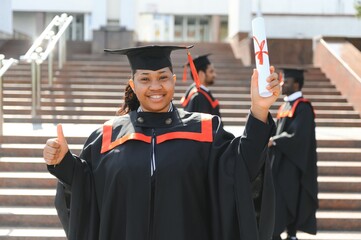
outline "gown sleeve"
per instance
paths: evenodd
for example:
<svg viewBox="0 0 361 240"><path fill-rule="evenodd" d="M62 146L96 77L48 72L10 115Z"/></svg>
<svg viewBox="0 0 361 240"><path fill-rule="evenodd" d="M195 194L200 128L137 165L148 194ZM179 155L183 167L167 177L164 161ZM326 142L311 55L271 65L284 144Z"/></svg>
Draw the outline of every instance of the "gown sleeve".
<svg viewBox="0 0 361 240"><path fill-rule="evenodd" d="M55 205L58 215L68 239L70 240L83 239L95 240L98 235L99 218L99 214L95 192L95 188L91 168L93 159L96 159L100 152L101 142L101 135L99 130L91 135L85 144L82 152L79 157L75 156L69 150L60 164L55 166L48 166L48 171L59 180L57 188L57 192L55 198ZM89 231L82 231L82 229L89 229Z"/></svg>
<svg viewBox="0 0 361 240"><path fill-rule="evenodd" d="M274 130L275 126L271 116L268 117L268 124L259 121L250 114L242 136L235 138L224 130L220 123L214 134L214 140L212 148L212 155L210 159L209 175L212 210L213 232L215 239L240 239L269 240L272 236L274 221L274 196L273 185L269 163L267 160L267 145L269 138Z"/></svg>

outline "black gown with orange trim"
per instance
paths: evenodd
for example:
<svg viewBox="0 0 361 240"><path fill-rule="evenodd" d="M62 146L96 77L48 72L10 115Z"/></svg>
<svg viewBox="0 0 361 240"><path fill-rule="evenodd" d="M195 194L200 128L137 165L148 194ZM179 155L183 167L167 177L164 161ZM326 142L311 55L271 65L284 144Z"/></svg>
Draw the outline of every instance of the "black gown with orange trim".
<svg viewBox="0 0 361 240"><path fill-rule="evenodd" d="M201 87L198 90L194 82L189 87L186 92L184 97L181 100L181 104L184 109L185 110L189 112L195 112L208 113L214 115L221 116L220 114L219 101L212 96L211 92L206 90Z"/></svg>
<svg viewBox="0 0 361 240"><path fill-rule="evenodd" d="M272 235L274 219L274 196L270 164L266 160L266 145L271 134L275 129L273 121L269 114L268 125L250 115L243 135L237 138L224 130L219 117L207 114L193 113L175 109L173 112L163 113L132 112L108 122L101 128L91 134L86 142L80 157L74 156L69 151L58 166L48 166L48 170L61 181L57 193L59 216L66 216L70 207L70 216L62 219L69 240L198 240L202 239L217 240L269 240ZM151 176L151 156L155 154L156 171ZM65 196L70 197L70 206L66 207Z"/></svg>
<svg viewBox="0 0 361 240"><path fill-rule="evenodd" d="M315 214L318 207L317 165L316 141L315 132L315 117L313 108L310 102L303 97L291 102L286 102L280 107L277 118L277 128L276 135L272 137L276 144L270 150L273 161L272 169L276 194L276 218L274 235L280 235L290 223L298 230L313 234L317 232L317 227Z"/></svg>

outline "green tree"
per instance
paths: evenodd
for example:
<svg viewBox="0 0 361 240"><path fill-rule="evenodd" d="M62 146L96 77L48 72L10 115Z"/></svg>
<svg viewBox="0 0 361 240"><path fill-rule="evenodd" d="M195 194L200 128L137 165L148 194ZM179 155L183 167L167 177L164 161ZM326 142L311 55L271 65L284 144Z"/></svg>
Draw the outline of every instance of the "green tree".
<svg viewBox="0 0 361 240"><path fill-rule="evenodd" d="M359 18L361 18L361 0L356 0L355 2L355 6L354 4L356 11L356 16Z"/></svg>

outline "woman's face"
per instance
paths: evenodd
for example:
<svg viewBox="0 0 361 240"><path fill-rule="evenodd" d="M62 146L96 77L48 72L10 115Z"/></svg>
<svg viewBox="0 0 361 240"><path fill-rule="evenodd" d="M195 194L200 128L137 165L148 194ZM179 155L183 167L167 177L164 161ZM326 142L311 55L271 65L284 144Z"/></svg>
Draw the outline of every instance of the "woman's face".
<svg viewBox="0 0 361 240"><path fill-rule="evenodd" d="M171 100L173 98L176 79L176 76L171 72L170 68L166 67L155 71L149 70L136 70L133 79L128 80L130 85L137 97L140 103L142 110L146 112L167 112L169 109Z"/></svg>

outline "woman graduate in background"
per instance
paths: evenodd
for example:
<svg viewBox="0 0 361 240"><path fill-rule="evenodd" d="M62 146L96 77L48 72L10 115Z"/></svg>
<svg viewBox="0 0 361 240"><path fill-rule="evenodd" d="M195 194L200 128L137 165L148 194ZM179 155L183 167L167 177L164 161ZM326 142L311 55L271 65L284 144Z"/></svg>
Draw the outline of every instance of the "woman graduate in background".
<svg viewBox="0 0 361 240"><path fill-rule="evenodd" d="M120 111L121 115L109 121L89 136L79 157L72 154L69 149L60 124L56 138L48 140L43 153L49 172L58 178L62 185L57 192L58 212L65 211L61 219L69 240L206 240L210 239L229 240L269 240L272 236L274 217L274 204L273 187L268 164L265 155L268 141L274 128L274 123L268 111L280 94L281 89L277 74L273 72L268 78L268 90L274 94L268 98L259 97L257 81L258 75L255 69L252 76L251 91L252 104L243 135L237 138L224 130L219 117L200 113L191 113L177 109L172 102L175 89L176 78L173 72L170 57L172 50L190 48L175 46L145 46L136 48L117 50L107 50L113 53L127 55L132 69L132 76L126 89L124 104ZM65 201L65 195L71 200Z"/></svg>

